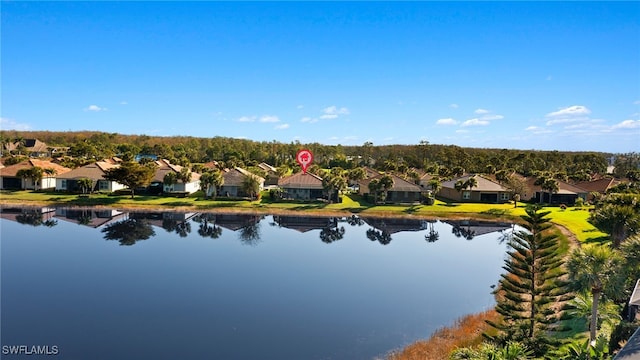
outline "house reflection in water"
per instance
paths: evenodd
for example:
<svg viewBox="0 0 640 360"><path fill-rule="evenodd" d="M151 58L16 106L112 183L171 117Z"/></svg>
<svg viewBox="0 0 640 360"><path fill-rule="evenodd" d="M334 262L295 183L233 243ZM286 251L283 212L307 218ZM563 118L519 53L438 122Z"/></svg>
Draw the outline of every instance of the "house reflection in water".
<svg viewBox="0 0 640 360"><path fill-rule="evenodd" d="M514 224L499 222L472 220L446 220L442 222L452 225L452 233L457 237L463 237L470 240L477 236L483 235L495 232L502 232L513 229Z"/></svg>
<svg viewBox="0 0 640 360"><path fill-rule="evenodd" d="M127 214L126 212L113 209L76 208L57 208L55 211L55 217L58 219L95 228L98 228L113 222L125 219Z"/></svg>
<svg viewBox="0 0 640 360"><path fill-rule="evenodd" d="M295 230L301 233L305 233L312 230L321 230L329 227L335 227L337 224L337 219L333 217L319 217L297 216L273 216L274 221L279 227L283 227Z"/></svg>
<svg viewBox="0 0 640 360"><path fill-rule="evenodd" d="M14 208L11 207L7 208L0 208L0 218L16 222L27 225L36 226L44 226L51 227L57 225L57 220L54 219L55 212L55 208L44 207L22 208Z"/></svg>
<svg viewBox="0 0 640 360"><path fill-rule="evenodd" d="M274 216L274 222L279 226L295 230L301 233L305 233L314 230L320 230L319 236L322 242L327 243L331 243L342 239L346 231L344 226L338 226L338 219L334 217L317 217L295 216Z"/></svg>
<svg viewBox="0 0 640 360"><path fill-rule="evenodd" d="M132 212L128 214L130 219L142 220L146 220L150 225L162 228L170 233L174 232L181 237L186 237L191 231L191 226L190 219L198 214L194 212Z"/></svg>

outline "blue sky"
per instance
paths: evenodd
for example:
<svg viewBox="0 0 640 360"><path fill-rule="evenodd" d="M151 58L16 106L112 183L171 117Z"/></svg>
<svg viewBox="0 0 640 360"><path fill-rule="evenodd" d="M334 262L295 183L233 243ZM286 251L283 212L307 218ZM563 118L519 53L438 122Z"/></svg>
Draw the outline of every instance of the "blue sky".
<svg viewBox="0 0 640 360"><path fill-rule="evenodd" d="M640 150L640 2L186 2L1 2L1 129L68 131L95 130L128 134L238 137L266 141L359 145L370 140L374 145L432 143L475 147L623 152Z"/></svg>

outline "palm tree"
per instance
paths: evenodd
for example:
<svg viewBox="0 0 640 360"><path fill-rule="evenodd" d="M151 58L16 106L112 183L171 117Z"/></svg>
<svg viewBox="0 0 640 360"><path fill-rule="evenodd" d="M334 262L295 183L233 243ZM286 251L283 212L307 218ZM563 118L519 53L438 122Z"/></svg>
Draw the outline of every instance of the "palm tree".
<svg viewBox="0 0 640 360"><path fill-rule="evenodd" d="M369 193L374 195L374 204L378 203L377 202L377 198L378 192L380 189L379 179L374 179L370 181L368 185Z"/></svg>
<svg viewBox="0 0 640 360"><path fill-rule="evenodd" d="M626 277L622 269L622 258L618 253L605 246L586 246L573 251L567 264L569 278L576 287L580 290L589 290L592 296L592 301L590 331L590 341L596 340L596 336L598 313L598 303L602 295L614 296L621 291Z"/></svg>
<svg viewBox="0 0 640 360"><path fill-rule="evenodd" d="M380 191L381 189L382 191L382 196L383 202L386 201L387 197L388 190L389 190L393 187L394 183L394 182L393 178L389 175L383 175L379 180Z"/></svg>
<svg viewBox="0 0 640 360"><path fill-rule="evenodd" d="M20 169L16 174L16 176L20 177L25 181L30 178L33 182L34 188L34 190L37 190L37 186L42 179L43 175L43 169L39 167L36 166L31 168L25 169ZM26 188L26 183L25 186Z"/></svg>
<svg viewBox="0 0 640 360"><path fill-rule="evenodd" d="M200 179L200 184L201 188L205 195L205 199L208 195L209 189L213 189L213 198L217 197L217 189L224 184L224 179L221 172L217 170L210 171L203 173Z"/></svg>
<svg viewBox="0 0 640 360"><path fill-rule="evenodd" d="M591 215L590 220L596 227L610 234L611 234L612 243L614 248L619 247L622 242L628 235L640 231L640 214L630 205L626 205L606 204L598 209Z"/></svg>
<svg viewBox="0 0 640 360"><path fill-rule="evenodd" d="M430 187L434 195L438 193L441 190L442 186L442 185L439 179L435 178L434 178L430 180L429 180L428 184Z"/></svg>
<svg viewBox="0 0 640 360"><path fill-rule="evenodd" d="M167 187L171 188L172 190L172 186L177 183L178 179L178 175L174 172L171 171L171 172L166 173L164 177L163 178L163 184Z"/></svg>
<svg viewBox="0 0 640 360"><path fill-rule="evenodd" d="M77 180L78 185L81 189L83 194L86 194L88 190L89 191L93 190L93 180L89 178L81 178Z"/></svg>
<svg viewBox="0 0 640 360"><path fill-rule="evenodd" d="M181 182L185 184L191 181L192 175L192 174L187 167L183 167L177 175L177 179L181 181Z"/></svg>
<svg viewBox="0 0 640 360"><path fill-rule="evenodd" d="M241 187L243 192L245 193L252 199L256 197L260 190L260 184L257 177L252 175L247 175L244 179Z"/></svg>

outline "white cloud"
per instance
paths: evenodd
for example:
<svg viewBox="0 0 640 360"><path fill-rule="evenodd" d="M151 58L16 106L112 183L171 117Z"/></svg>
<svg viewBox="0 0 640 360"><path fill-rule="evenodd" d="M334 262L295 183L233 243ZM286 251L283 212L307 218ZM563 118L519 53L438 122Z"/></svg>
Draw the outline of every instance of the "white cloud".
<svg viewBox="0 0 640 360"><path fill-rule="evenodd" d="M488 121L493 120L499 120L504 118L504 116L495 114L487 114L489 115L484 115L479 119Z"/></svg>
<svg viewBox="0 0 640 360"><path fill-rule="evenodd" d="M299 109L303 109L304 107L304 105L297 105L297 107L295 108Z"/></svg>
<svg viewBox="0 0 640 360"><path fill-rule="evenodd" d="M534 134L544 134L550 133L554 132L548 129L535 126L530 126L526 128L525 127L525 131L528 131Z"/></svg>
<svg viewBox="0 0 640 360"><path fill-rule="evenodd" d="M97 105L92 105L94 104L90 105L86 108L85 107L84 111L90 111L94 112L107 111L107 108L104 108Z"/></svg>
<svg viewBox="0 0 640 360"><path fill-rule="evenodd" d="M625 120L611 127L614 129L631 129L640 128L640 120Z"/></svg>
<svg viewBox="0 0 640 360"><path fill-rule="evenodd" d="M253 122L255 121L257 117L255 116L243 116L236 120L239 122Z"/></svg>
<svg viewBox="0 0 640 360"><path fill-rule="evenodd" d="M263 115L259 120L260 122L267 123L272 123L279 122L280 120L277 116L271 115Z"/></svg>
<svg viewBox="0 0 640 360"><path fill-rule="evenodd" d="M635 105L640 105L640 100L637 100L632 103Z"/></svg>
<svg viewBox="0 0 640 360"><path fill-rule="evenodd" d="M318 117L321 119L334 119L338 117L338 115L336 114L325 114Z"/></svg>
<svg viewBox="0 0 640 360"><path fill-rule="evenodd" d="M546 117L560 118L573 117L577 117L589 115L591 112L587 107L580 105L575 105L569 107L563 108L557 111L553 112L547 114Z"/></svg>
<svg viewBox="0 0 640 360"><path fill-rule="evenodd" d="M457 104L453 103L448 106L453 109L456 109L460 106Z"/></svg>
<svg viewBox="0 0 640 360"><path fill-rule="evenodd" d="M318 121L318 119L316 118L306 117L302 117L300 121L304 123L314 123Z"/></svg>
<svg viewBox="0 0 640 360"><path fill-rule="evenodd" d="M485 109L479 108L474 111L475 114L487 114L491 111Z"/></svg>
<svg viewBox="0 0 640 360"><path fill-rule="evenodd" d="M469 130L464 129L460 129L458 130L454 131L457 133L469 133Z"/></svg>
<svg viewBox="0 0 640 360"><path fill-rule="evenodd" d="M546 77L547 82L548 81L550 81L554 78L550 75Z"/></svg>
<svg viewBox="0 0 640 360"><path fill-rule="evenodd" d="M12 119L0 117L0 129L5 130L19 130L23 131L30 130L31 126L27 124L19 123Z"/></svg>
<svg viewBox="0 0 640 360"><path fill-rule="evenodd" d="M282 129L288 129L290 125L285 123L286 124L280 124L276 126L275 125L275 129L281 130Z"/></svg>
<svg viewBox="0 0 640 360"><path fill-rule="evenodd" d="M129 103L126 101L122 101L121 100L120 105L126 105Z"/></svg>
<svg viewBox="0 0 640 360"><path fill-rule="evenodd" d="M323 109L323 113L326 115L347 115L351 112L345 107L338 108L337 106L333 105Z"/></svg>
<svg viewBox="0 0 640 360"><path fill-rule="evenodd" d="M444 118L436 121L436 125L455 125L458 123L455 119L451 118Z"/></svg>
<svg viewBox="0 0 640 360"><path fill-rule="evenodd" d="M484 126L489 125L489 121L483 120L476 118L472 118L474 119L470 119L462 123L461 126Z"/></svg>

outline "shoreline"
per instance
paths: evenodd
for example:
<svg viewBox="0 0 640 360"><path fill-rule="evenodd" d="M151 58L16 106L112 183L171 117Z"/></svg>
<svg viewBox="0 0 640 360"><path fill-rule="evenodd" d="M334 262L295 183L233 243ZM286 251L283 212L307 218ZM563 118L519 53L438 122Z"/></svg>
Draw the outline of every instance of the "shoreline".
<svg viewBox="0 0 640 360"><path fill-rule="evenodd" d="M446 219L503 222L519 224L523 222L519 216L490 215L490 216L478 213L462 212L450 212L445 214L413 213L401 213L392 210L380 211L373 210L353 211L334 209L298 209L294 210L264 205L254 208L229 206L200 207L192 205L188 206L184 205L175 206L167 205L143 204L136 205L128 204L94 204L86 205L61 202L43 201L11 200L0 198L0 209L10 207L53 207L86 209L90 208L111 209L134 212L139 211L173 211L230 214L265 215L288 216L345 217L353 216L375 218L397 218L428 220L442 220ZM565 226L555 222L550 222L569 240L570 246L575 247L581 244L577 236Z"/></svg>

